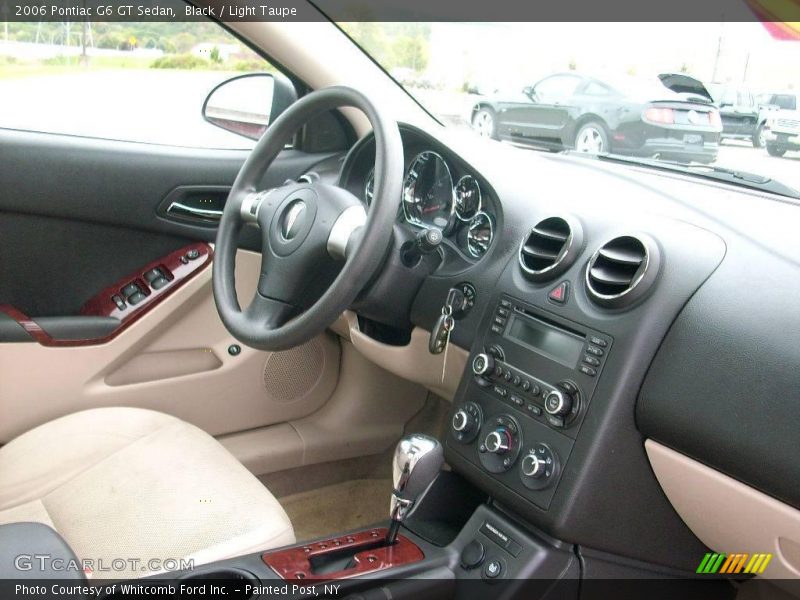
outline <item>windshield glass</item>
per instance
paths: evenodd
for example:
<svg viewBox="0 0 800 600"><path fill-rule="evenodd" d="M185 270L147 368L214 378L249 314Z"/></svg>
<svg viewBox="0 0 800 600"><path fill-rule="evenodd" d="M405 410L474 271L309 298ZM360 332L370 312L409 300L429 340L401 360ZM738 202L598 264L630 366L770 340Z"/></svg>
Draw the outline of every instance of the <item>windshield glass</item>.
<svg viewBox="0 0 800 600"><path fill-rule="evenodd" d="M762 23L358 23L339 23L345 32L440 122L501 143L511 144L526 150L561 150L618 155L675 164L704 165L754 173L800 190L800 118L794 104L786 101L800 85L800 41L777 40Z"/></svg>

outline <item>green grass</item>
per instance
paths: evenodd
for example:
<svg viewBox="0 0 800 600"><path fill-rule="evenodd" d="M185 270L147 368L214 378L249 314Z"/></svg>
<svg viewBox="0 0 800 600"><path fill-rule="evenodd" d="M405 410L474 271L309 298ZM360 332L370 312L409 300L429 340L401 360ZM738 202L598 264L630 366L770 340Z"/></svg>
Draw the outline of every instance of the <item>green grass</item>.
<svg viewBox="0 0 800 600"><path fill-rule="evenodd" d="M66 57L62 56L39 61L21 61L8 57L0 56L0 80L5 79L65 75L73 74L80 71L95 71L129 69L148 69L153 67L179 69L233 71L249 72L254 71L271 71L275 70L267 63L260 60L238 60L225 63L214 63L188 55L165 55L160 58L154 58L130 56L111 56L89 57L88 65L83 65L79 57Z"/></svg>
<svg viewBox="0 0 800 600"><path fill-rule="evenodd" d="M145 69L149 68L154 59L152 58L118 56L110 57L90 57L88 65L84 66L81 62L79 57L61 57L39 61L20 61L0 56L0 79L21 78L71 74L79 70L92 71L128 69Z"/></svg>

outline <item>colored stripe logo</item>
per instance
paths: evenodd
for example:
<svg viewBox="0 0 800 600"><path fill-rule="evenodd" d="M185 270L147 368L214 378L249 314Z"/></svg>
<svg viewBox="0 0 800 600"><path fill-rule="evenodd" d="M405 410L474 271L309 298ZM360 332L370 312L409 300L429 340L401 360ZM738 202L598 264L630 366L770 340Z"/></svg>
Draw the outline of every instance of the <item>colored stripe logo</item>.
<svg viewBox="0 0 800 600"><path fill-rule="evenodd" d="M753 554L743 553L723 554L725 553L707 553L696 570L697 574L762 574L771 560L773 555L768 553L757 553Z"/></svg>

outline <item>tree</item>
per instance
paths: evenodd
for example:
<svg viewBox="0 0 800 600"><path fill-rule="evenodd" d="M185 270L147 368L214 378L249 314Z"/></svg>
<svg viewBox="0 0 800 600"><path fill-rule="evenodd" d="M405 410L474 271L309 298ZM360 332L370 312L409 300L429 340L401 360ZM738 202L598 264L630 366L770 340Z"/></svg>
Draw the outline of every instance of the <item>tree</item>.
<svg viewBox="0 0 800 600"><path fill-rule="evenodd" d="M392 67L405 67L410 68L417 72L421 72L427 67L429 56L428 42L420 36L412 36L403 35L396 38L392 44Z"/></svg>

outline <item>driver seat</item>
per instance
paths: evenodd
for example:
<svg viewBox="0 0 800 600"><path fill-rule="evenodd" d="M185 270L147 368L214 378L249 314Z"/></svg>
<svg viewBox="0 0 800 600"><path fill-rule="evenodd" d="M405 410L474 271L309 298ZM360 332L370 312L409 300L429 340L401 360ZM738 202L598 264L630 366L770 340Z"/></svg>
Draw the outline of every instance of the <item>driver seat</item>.
<svg viewBox="0 0 800 600"><path fill-rule="evenodd" d="M79 559L92 562L90 568L96 576L122 578L141 577L162 570L164 559L194 559L194 566L296 542L289 517L271 493L215 439L198 428L172 416L139 408L99 408L71 414L34 428L0 448L0 523L37 522L48 524L62 536ZM100 574L101 565L110 568L114 559L123 559L129 565Z"/></svg>

